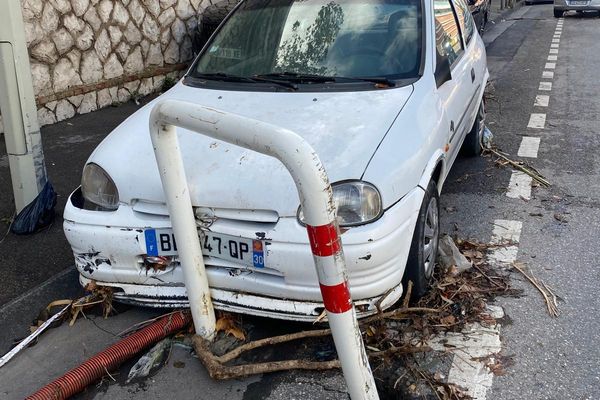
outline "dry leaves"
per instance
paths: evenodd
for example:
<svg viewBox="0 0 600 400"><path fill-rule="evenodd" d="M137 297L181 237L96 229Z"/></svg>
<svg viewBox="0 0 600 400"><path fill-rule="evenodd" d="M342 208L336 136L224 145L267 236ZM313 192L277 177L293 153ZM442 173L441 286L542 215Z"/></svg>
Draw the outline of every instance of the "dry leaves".
<svg viewBox="0 0 600 400"><path fill-rule="evenodd" d="M234 336L237 339L241 341L245 341L246 336L243 330L238 326L234 320L233 316L230 314L226 314L217 320L216 325L216 332L225 332L226 334Z"/></svg>

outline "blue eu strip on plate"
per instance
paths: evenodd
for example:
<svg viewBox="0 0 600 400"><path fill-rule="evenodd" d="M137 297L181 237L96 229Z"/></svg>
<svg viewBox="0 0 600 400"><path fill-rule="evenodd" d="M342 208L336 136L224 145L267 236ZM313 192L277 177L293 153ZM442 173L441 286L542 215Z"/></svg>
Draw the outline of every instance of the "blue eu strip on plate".
<svg viewBox="0 0 600 400"><path fill-rule="evenodd" d="M158 256L158 250L156 237L156 233L155 229L148 229L144 231L145 236L146 250L147 255L152 256Z"/></svg>

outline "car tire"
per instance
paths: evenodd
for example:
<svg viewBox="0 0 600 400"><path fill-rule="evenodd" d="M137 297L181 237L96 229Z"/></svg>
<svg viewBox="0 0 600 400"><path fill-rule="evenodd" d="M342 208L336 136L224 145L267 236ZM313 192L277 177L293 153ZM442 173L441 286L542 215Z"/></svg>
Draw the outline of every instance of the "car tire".
<svg viewBox="0 0 600 400"><path fill-rule="evenodd" d="M436 183L433 179L429 184L426 190L417 221L403 278L403 285L406 290L409 281L412 281L413 285L410 299L415 300L426 294L433 276L437 254L439 237L439 196Z"/></svg>
<svg viewBox="0 0 600 400"><path fill-rule="evenodd" d="M485 106L482 98L477 114L476 118L472 127L470 131L465 138L462 146L461 150L464 155L472 157L479 156L482 152L482 140L483 134L485 127Z"/></svg>
<svg viewBox="0 0 600 400"><path fill-rule="evenodd" d="M561 18L564 14L564 12L559 10L554 9L553 14L554 12L554 17L557 18Z"/></svg>

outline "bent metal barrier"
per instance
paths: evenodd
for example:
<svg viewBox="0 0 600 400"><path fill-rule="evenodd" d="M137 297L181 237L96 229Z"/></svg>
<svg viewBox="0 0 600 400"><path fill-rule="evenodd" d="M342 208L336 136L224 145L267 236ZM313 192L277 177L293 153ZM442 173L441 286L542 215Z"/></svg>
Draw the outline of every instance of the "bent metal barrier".
<svg viewBox="0 0 600 400"><path fill-rule="evenodd" d="M297 134L289 130L249 118L178 100L162 100L155 105L150 116L150 133L175 236L196 332L205 339L212 339L215 331L215 318L201 249L176 131L177 126L276 158L288 169L296 185L303 211L322 295L333 337L351 399L375 400L379 398L358 325L348 286L346 267L337 225L331 187L323 165L313 148Z"/></svg>

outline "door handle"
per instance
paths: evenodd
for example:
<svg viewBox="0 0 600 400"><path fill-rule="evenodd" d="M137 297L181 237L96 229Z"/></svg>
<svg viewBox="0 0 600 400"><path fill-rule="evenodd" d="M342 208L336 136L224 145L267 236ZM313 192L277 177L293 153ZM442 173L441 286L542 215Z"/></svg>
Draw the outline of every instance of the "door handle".
<svg viewBox="0 0 600 400"><path fill-rule="evenodd" d="M455 128L454 123L454 121L451 121L450 126L450 132L454 133Z"/></svg>
<svg viewBox="0 0 600 400"><path fill-rule="evenodd" d="M474 83L476 76L474 69L475 68L471 68L471 77L472 83Z"/></svg>

